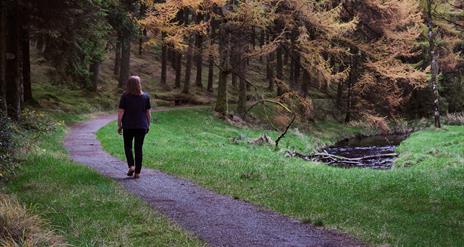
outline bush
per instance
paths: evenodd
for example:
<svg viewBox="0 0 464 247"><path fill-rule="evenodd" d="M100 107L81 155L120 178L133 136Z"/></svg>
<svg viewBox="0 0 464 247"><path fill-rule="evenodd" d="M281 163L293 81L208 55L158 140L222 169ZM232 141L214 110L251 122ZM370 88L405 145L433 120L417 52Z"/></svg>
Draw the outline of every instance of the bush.
<svg viewBox="0 0 464 247"><path fill-rule="evenodd" d="M18 162L18 151L23 151L28 149L33 145L35 140L42 135L56 128L56 121L51 121L51 119L41 112L37 112L30 109L25 109L22 113L21 120L18 122L14 122L0 111L0 179L6 176L4 174L12 174L17 166Z"/></svg>
<svg viewBox="0 0 464 247"><path fill-rule="evenodd" d="M38 112L34 110L25 108L27 109L23 109L21 120L19 123L19 127L23 130L28 131L40 132L38 133L48 132L53 130L56 128L56 124L54 120L50 119L47 115L42 112Z"/></svg>
<svg viewBox="0 0 464 247"><path fill-rule="evenodd" d="M52 247L67 246L64 242L63 238L53 232L46 229L46 225L38 216L30 214L28 211L15 200L3 194L0 194L0 245L8 247L19 246L25 246L29 247L40 246L48 246Z"/></svg>
<svg viewBox="0 0 464 247"><path fill-rule="evenodd" d="M0 111L0 178L2 178L5 174L13 169L14 159L12 155L15 145L13 138L15 130L11 120L7 117Z"/></svg>

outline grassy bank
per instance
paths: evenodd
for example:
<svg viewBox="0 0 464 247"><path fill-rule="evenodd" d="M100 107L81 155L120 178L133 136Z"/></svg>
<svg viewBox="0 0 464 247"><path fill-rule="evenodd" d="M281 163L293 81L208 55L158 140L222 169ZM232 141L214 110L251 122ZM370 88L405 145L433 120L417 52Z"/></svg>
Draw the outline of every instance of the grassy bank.
<svg viewBox="0 0 464 247"><path fill-rule="evenodd" d="M65 129L61 123L53 132L41 136L41 140L24 159L20 166L16 176L6 185L6 192L13 194L34 213L40 216L51 224L52 228L65 238L66 242L76 246L201 246L201 242L190 236L161 216L140 200L129 194L114 182L98 174L94 171L70 161L62 145Z"/></svg>
<svg viewBox="0 0 464 247"><path fill-rule="evenodd" d="M266 133L273 137L278 136L276 132L234 128L215 119L209 112L198 110L184 110L161 113L156 113L157 120L145 142L145 165L192 180L215 191L270 208L274 210L300 219L305 222L310 222L349 233L371 244L390 244L396 246L459 246L464 240L464 194L464 166L462 162L462 154L450 156L450 160L459 156L460 160L451 160L445 166L428 165L424 159L408 160L413 162L414 166L410 168L398 168L388 171L382 171L366 169L344 169L287 158L269 146L254 146L247 144L246 140ZM281 147L294 148L307 151L332 140L339 134L356 131L332 124L326 130L324 126L314 129L314 136L306 136L294 131L281 143ZM122 139L115 134L115 122L98 131L98 135L106 150L123 159ZM415 146L414 138L420 138L425 132L421 132L412 136L400 149L403 157L409 152L416 153L424 150L415 150L411 145ZM434 139L426 139L425 144L441 150L434 142L439 141L443 137L438 136ZM456 148L459 142L450 143L449 153L459 152L463 147ZM454 135L464 135L464 127L453 127Z"/></svg>
<svg viewBox="0 0 464 247"><path fill-rule="evenodd" d="M400 158L396 162L397 167L412 167L418 169L436 168L441 169L460 168L464 167L464 126L446 126L441 129L431 129L412 134L412 136L401 144L398 150L401 154Z"/></svg>

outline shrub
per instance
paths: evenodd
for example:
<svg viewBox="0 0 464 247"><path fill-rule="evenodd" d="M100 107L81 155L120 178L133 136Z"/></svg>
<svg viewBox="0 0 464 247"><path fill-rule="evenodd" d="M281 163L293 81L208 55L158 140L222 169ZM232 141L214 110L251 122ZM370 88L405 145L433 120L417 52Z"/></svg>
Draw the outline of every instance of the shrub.
<svg viewBox="0 0 464 247"><path fill-rule="evenodd" d="M0 111L0 178L4 177L4 174L12 170L13 168L12 164L14 163L14 159L12 155L15 145L14 140L13 142L13 137L15 130L14 126L11 120L7 117Z"/></svg>
<svg viewBox="0 0 464 247"><path fill-rule="evenodd" d="M29 109L24 109L21 116L21 120L17 122L13 121L0 111L0 178L5 177L5 174L11 174L17 166L18 160L18 151L24 151L29 149L34 143L37 138L44 134L54 129L58 123L56 121L52 121L46 114Z"/></svg>

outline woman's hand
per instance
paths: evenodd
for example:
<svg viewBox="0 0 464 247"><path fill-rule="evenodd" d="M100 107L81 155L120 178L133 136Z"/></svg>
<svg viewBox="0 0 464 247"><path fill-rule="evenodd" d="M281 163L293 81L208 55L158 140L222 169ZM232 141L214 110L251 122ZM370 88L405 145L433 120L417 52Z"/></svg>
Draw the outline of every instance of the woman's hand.
<svg viewBox="0 0 464 247"><path fill-rule="evenodd" d="M122 131L123 131L122 127L118 127L117 131L119 135L122 135Z"/></svg>

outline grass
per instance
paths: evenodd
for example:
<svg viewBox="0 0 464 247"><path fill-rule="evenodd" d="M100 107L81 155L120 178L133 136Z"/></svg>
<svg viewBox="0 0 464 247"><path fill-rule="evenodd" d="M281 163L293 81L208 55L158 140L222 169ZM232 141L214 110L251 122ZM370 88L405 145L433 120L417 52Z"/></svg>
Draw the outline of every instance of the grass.
<svg viewBox="0 0 464 247"><path fill-rule="evenodd" d="M406 167L427 168L432 167L440 169L458 168L464 166L464 126L446 126L441 129L430 129L415 133L408 139L404 141L398 150L402 155L397 161L396 163L398 167ZM434 144L432 145L423 145L425 144Z"/></svg>
<svg viewBox="0 0 464 247"><path fill-rule="evenodd" d="M399 148L403 155L398 164L405 164L406 160L415 165L410 168L397 168L387 171L364 169L342 169L285 157L268 146L252 146L243 141L232 141L257 137L265 132L275 138L277 132L235 128L216 119L206 110L181 110L155 114L157 119L147 137L144 148L144 157L146 166L157 168L165 172L192 180L217 192L257 204L299 219L303 222L316 224L346 232L371 244L389 244L395 246L460 246L464 241L464 167L462 161L462 139L464 127L448 127L447 131L428 131L416 133ZM331 123L326 130L323 125L314 129L316 136L304 136L294 131L282 142L281 147L301 149L307 151L334 140L337 135L351 135L355 130ZM123 160L122 138L115 134L115 122L97 132L105 149ZM428 152L427 157L435 159L428 163L419 154L433 146L439 152ZM442 161L439 156L448 152L447 161L439 165L429 164ZM449 140L443 137L444 132L455 139ZM425 134L434 137L422 139ZM446 143L450 146L445 149L441 148Z"/></svg>
<svg viewBox="0 0 464 247"><path fill-rule="evenodd" d="M16 177L6 185L7 193L13 194L32 211L48 221L55 230L65 238L68 243L78 246L203 246L202 242L187 234L157 213L139 199L129 194L113 181L98 174L90 169L70 161L61 143L65 132L63 124L52 133L42 136L40 144L31 153L27 155Z"/></svg>

